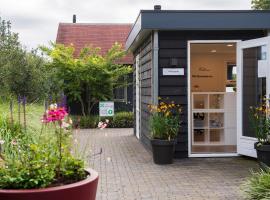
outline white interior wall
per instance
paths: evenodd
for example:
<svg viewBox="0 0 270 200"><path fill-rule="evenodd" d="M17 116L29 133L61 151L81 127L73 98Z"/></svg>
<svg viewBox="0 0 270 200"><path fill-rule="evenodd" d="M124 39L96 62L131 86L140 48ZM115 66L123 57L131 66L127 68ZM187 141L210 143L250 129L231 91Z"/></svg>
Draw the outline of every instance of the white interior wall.
<svg viewBox="0 0 270 200"><path fill-rule="evenodd" d="M226 88L227 72L227 62L236 62L236 55L234 52L230 53L191 53L191 92L225 92Z"/></svg>

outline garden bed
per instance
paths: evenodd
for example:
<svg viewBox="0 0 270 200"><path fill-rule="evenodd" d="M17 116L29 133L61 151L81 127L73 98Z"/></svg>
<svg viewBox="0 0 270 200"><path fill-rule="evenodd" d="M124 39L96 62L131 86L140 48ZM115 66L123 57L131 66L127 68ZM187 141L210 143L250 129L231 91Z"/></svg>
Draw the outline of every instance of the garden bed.
<svg viewBox="0 0 270 200"><path fill-rule="evenodd" d="M133 112L118 112L120 113L116 113L114 117L106 117L98 118L100 117L96 115L86 116L72 116L73 122L74 122L74 126L79 127L83 129L90 128L97 128L99 120L104 121L107 119L109 120L108 127L106 128L133 128L134 119L134 115Z"/></svg>

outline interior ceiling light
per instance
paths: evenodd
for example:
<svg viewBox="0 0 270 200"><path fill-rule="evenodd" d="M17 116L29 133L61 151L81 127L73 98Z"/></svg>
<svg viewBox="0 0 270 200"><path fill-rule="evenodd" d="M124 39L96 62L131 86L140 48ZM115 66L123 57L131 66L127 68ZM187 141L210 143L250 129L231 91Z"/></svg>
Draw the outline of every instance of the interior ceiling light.
<svg viewBox="0 0 270 200"><path fill-rule="evenodd" d="M216 53L218 51L214 49L210 51L212 52L210 53Z"/></svg>
<svg viewBox="0 0 270 200"><path fill-rule="evenodd" d="M227 44L227 47L233 47L235 45L231 44Z"/></svg>

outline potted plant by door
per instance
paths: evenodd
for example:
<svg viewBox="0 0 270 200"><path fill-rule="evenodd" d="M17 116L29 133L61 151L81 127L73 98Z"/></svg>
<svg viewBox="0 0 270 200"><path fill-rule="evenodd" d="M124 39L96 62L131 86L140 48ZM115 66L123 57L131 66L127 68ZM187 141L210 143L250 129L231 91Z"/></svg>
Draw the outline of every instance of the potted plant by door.
<svg viewBox="0 0 270 200"><path fill-rule="evenodd" d="M68 118L66 110L62 107L58 107L55 103L46 111L42 119L44 124L41 132L37 131L31 127L21 127L21 125L0 116L0 199L7 200L52 200L56 199L75 200L94 200L96 195L98 180L98 173L90 169L85 169L84 160L78 153L77 142L71 127L72 121Z"/></svg>
<svg viewBox="0 0 270 200"><path fill-rule="evenodd" d="M262 104L258 105L260 106L250 107L250 121L252 126L255 133L255 135L258 141L254 144L254 148L256 149L257 153L257 158L259 162L262 167L266 166L270 166L270 114L269 99L264 99Z"/></svg>
<svg viewBox="0 0 270 200"><path fill-rule="evenodd" d="M173 102L167 103L162 101L157 105L149 105L150 111L152 114L150 119L151 139L151 143L154 163L159 164L170 164L173 162L174 150L175 150L176 138L179 131L180 125L180 119L179 114L181 113L181 109L179 105L177 105Z"/></svg>

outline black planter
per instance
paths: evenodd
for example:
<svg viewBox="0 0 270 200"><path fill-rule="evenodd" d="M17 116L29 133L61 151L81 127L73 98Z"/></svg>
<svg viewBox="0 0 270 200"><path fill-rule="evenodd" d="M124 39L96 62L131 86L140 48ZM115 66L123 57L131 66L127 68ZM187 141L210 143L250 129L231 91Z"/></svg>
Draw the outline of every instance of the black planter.
<svg viewBox="0 0 270 200"><path fill-rule="evenodd" d="M174 140L167 141L169 140L164 140L152 139L151 142L153 155L153 159L155 164L171 164L173 161L175 146L176 141Z"/></svg>
<svg viewBox="0 0 270 200"><path fill-rule="evenodd" d="M265 166L266 165L270 167L270 145L261 145L257 146L258 142L257 141L254 145L255 150L256 148L257 154L257 158L261 166Z"/></svg>

